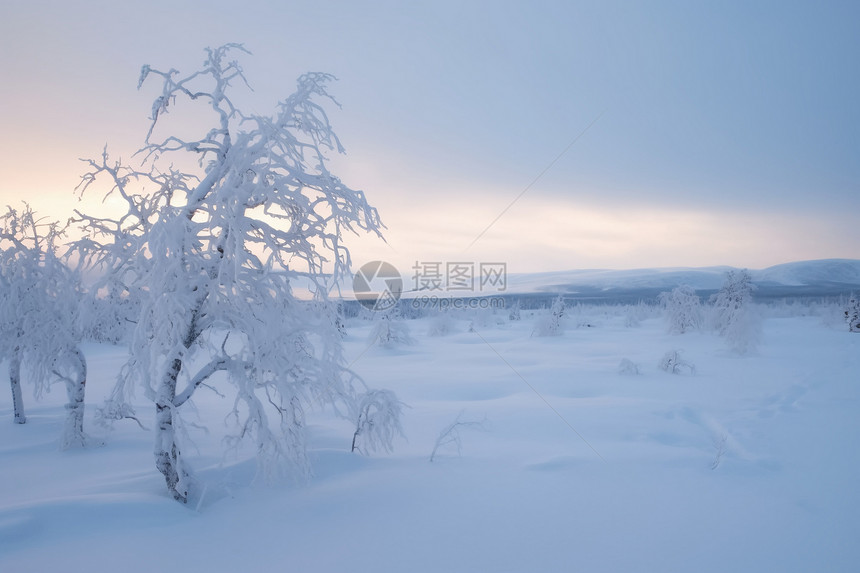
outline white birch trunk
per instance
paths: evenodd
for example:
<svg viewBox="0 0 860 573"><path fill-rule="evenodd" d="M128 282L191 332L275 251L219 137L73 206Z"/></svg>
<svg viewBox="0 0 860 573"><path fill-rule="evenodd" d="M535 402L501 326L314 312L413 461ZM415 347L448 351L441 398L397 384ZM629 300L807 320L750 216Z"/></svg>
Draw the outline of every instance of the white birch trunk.
<svg viewBox="0 0 860 573"><path fill-rule="evenodd" d="M87 374L87 365L85 356L80 349L76 348L71 351L73 363L75 363L74 378L66 378L66 386L68 401L66 407L67 413L64 432L63 447L67 448L86 445L86 439L83 429L83 425L85 402L85 393Z"/></svg>
<svg viewBox="0 0 860 573"><path fill-rule="evenodd" d="M185 473L181 466L180 450L176 440L176 433L174 422L176 387L178 375L182 367L182 359L176 358L173 362L169 370L158 389L156 399L156 436L155 455L157 469L164 475L167 487L174 499L183 503L187 503L188 493Z"/></svg>
<svg viewBox="0 0 860 573"><path fill-rule="evenodd" d="M24 413L21 385L21 379L20 375L21 369L21 362L20 349L16 348L13 352L9 364L9 372L12 395L14 414L14 423L23 425L26 421L26 417Z"/></svg>

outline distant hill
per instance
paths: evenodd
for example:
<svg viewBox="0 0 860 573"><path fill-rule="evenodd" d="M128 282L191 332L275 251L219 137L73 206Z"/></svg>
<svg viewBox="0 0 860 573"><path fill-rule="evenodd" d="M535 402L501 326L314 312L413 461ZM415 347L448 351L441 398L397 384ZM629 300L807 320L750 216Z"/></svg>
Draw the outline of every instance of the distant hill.
<svg viewBox="0 0 860 573"><path fill-rule="evenodd" d="M434 295L440 298L501 296L507 298L519 298L524 305L537 307L545 306L552 297L561 294L566 298L595 303L620 303L624 304L655 300L659 293L668 291L682 284L691 286L704 298L717 291L723 283L727 272L735 268L727 266L708 267L681 267L616 270L595 269L513 274L507 275L507 288L500 293L493 290L479 292L407 291L402 294L404 299L418 298L422 295ZM758 270L749 269L755 285L754 298L761 301L795 298L815 299L840 297L854 292L860 294L860 259L826 259L786 263ZM356 302L350 286L340 291L340 298L350 304Z"/></svg>
<svg viewBox="0 0 860 573"><path fill-rule="evenodd" d="M788 263L774 266L759 271L751 272L755 281L763 285L769 284L790 286L813 285L860 285L860 260L846 259L826 259L818 260Z"/></svg>
<svg viewBox="0 0 860 573"><path fill-rule="evenodd" d="M507 293L512 294L545 294L556 293L569 295L584 299L623 300L634 298L646 299L680 285L685 284L705 293L718 290L722 284L726 273L734 267L721 266L693 268L686 267L668 268L651 268L627 270L580 270L509 275ZM860 292L860 260L850 259L827 259L787 263L759 270L749 269L755 285L757 298L804 296L836 296L854 291Z"/></svg>

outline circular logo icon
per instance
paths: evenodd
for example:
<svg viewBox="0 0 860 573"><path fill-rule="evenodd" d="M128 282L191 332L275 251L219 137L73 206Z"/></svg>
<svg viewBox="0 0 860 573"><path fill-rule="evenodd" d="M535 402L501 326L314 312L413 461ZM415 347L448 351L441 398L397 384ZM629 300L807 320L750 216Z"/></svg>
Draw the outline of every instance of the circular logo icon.
<svg viewBox="0 0 860 573"><path fill-rule="evenodd" d="M356 300L365 307L373 311L384 311L396 305L400 298L403 287L403 282L399 271L390 263L383 261L371 261L361 266L353 278L353 290Z"/></svg>

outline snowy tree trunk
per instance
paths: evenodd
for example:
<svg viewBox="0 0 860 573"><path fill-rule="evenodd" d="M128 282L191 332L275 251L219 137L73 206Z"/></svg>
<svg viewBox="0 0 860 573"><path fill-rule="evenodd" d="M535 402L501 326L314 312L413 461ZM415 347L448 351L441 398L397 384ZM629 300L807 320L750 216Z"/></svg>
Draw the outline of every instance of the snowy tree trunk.
<svg viewBox="0 0 860 573"><path fill-rule="evenodd" d="M156 400L156 444L155 448L156 466L164 476L169 491L178 502L187 503L188 497L188 475L182 467L179 447L176 436L175 418L177 414L176 388L178 377L183 367L183 360L177 356L173 361L157 391ZM206 297L205 294L199 297L191 313L191 318L183 344L186 349L190 348L199 335L197 322L201 307Z"/></svg>
<svg viewBox="0 0 860 573"><path fill-rule="evenodd" d="M66 386L68 399L66 420L63 445L67 448L74 446L84 446L86 441L83 426L87 372L86 358L81 350L76 348L72 351L73 359L76 363L75 378L66 380Z"/></svg>
<svg viewBox="0 0 860 573"><path fill-rule="evenodd" d="M16 348L11 355L9 365L9 372L12 395L14 414L14 423L23 424L27 421L24 412L21 385L21 379L20 375L21 367L21 362L20 349Z"/></svg>
<svg viewBox="0 0 860 573"><path fill-rule="evenodd" d="M159 387L156 398L156 440L155 453L157 469L164 475L169 492L178 501L186 504L188 494L185 479L185 475L180 464L180 451L176 441L176 434L174 424L174 418L177 377L182 367L182 360L177 358L172 361L171 367Z"/></svg>

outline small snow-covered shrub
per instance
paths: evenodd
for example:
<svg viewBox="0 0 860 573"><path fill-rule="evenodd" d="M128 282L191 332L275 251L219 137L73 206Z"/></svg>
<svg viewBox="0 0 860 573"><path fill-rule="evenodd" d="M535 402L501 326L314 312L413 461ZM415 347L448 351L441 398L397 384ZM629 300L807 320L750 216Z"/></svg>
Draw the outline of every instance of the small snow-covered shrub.
<svg viewBox="0 0 860 573"><path fill-rule="evenodd" d="M658 367L664 371L673 374L695 374L696 370L695 366L693 364L682 359L680 350L671 350L666 352L659 362Z"/></svg>
<svg viewBox="0 0 860 573"><path fill-rule="evenodd" d="M394 319L388 316L383 316L375 322L368 338L368 343L372 345L376 345L389 348L395 346L412 344L414 341L410 335L410 330L408 326L405 322Z"/></svg>
<svg viewBox="0 0 860 573"><path fill-rule="evenodd" d="M619 374L626 375L637 375L642 374L639 367L640 366L628 359L625 358L620 361L618 368Z"/></svg>
<svg viewBox="0 0 860 573"><path fill-rule="evenodd" d="M370 390L363 396L359 406L355 432L353 437L351 451L357 451L366 455L370 452L380 450L392 452L394 437L403 436L403 431L400 421L403 405L396 397L394 393L388 390Z"/></svg>

